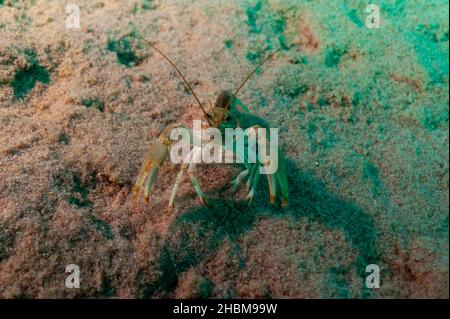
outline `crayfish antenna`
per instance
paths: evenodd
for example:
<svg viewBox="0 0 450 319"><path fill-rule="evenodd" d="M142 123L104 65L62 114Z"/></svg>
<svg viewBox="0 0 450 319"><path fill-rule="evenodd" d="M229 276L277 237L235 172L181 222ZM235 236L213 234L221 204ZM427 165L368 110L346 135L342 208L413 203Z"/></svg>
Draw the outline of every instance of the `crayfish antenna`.
<svg viewBox="0 0 450 319"><path fill-rule="evenodd" d="M147 40L143 36L138 33L138 36L147 44L157 51L175 70L179 76L185 84L194 97L196 101L202 110L206 118L207 113L203 105L200 101L198 97L189 83L183 74L173 61L163 52L152 42Z"/></svg>

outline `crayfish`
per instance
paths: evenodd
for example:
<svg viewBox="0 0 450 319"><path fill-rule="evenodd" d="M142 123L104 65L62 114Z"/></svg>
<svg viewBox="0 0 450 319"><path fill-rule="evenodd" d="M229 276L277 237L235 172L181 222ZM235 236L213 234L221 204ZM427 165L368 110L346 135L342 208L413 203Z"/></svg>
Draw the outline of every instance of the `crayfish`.
<svg viewBox="0 0 450 319"><path fill-rule="evenodd" d="M256 136L257 128L268 128L267 123L262 119L252 114L246 106L236 96L243 86L250 78L275 52L262 61L245 79L242 83L234 92L228 91L220 91L213 106L210 101L210 109L207 111L180 70L156 45L144 39L143 40L154 49L167 61L172 65L191 93L203 112L206 122L206 127L213 127L223 132L228 128L234 128L239 127ZM231 146L221 142L222 151L231 153L240 158L245 167L232 182L234 191L246 180L248 194L247 199L251 203L256 189L260 173L266 171L270 196L270 203L274 204L279 187L282 199L282 206L286 208L288 201L288 186L284 161L281 151L277 152L278 169L274 172L267 172L270 163L257 160L253 163L249 161L250 148L247 142L244 143L244 150L236 150L237 140ZM170 138L171 132L175 129L184 128L189 130L193 141L193 131L183 125L173 124L163 129L157 140L150 146L137 178L133 191L134 199L138 196L143 186L145 199L148 203L150 194L155 184L160 168L168 156L176 141ZM172 211L173 205L178 187L182 180L183 175L187 171L194 188L200 200L204 205L208 205L207 199L196 177L196 164L202 153L201 148L194 146L187 156L185 161L181 163L181 167L172 190L167 210ZM264 143L270 143L267 138Z"/></svg>

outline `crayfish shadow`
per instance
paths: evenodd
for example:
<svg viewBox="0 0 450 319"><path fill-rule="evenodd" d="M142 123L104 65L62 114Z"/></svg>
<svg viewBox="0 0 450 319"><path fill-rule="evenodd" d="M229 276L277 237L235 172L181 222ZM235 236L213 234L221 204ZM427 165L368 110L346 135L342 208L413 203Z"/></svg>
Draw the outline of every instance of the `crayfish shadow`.
<svg viewBox="0 0 450 319"><path fill-rule="evenodd" d="M317 179L312 173L298 169L293 161L286 159L286 165L289 187L289 204L287 208L283 208L278 204L271 206L268 199L267 181L258 185L259 191L255 195L254 202L250 205L245 201L236 201L226 198L209 198L209 206L198 206L182 211L171 225L171 230L163 245L159 259L160 277L156 282L145 286L143 297L167 297L177 287L179 275L213 255L225 240L236 247L240 251L239 240L243 235L252 230L259 220L275 218L289 218L320 223L333 230L337 229L342 231L349 242L359 252L355 265L358 273L363 274L366 266L378 259L376 248L376 231L372 218L355 204L343 200L326 190L324 183Z"/></svg>

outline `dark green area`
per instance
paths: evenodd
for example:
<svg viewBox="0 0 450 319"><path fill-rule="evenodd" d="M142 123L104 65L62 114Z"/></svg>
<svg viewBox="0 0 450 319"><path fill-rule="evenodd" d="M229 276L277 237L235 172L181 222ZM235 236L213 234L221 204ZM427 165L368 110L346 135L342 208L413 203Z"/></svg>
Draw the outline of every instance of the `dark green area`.
<svg viewBox="0 0 450 319"><path fill-rule="evenodd" d="M214 285L209 279L202 277L199 283L198 284L198 298L202 299L206 299L210 297L211 297L212 293L213 293Z"/></svg>
<svg viewBox="0 0 450 319"><path fill-rule="evenodd" d="M433 131L440 127L444 127L444 125L448 125L449 115L448 109L446 105L441 105L437 107L432 107L427 105L419 109L418 120L421 126L425 129L429 131Z"/></svg>
<svg viewBox="0 0 450 319"><path fill-rule="evenodd" d="M113 297L116 293L116 289L113 287L111 279L105 277L101 279L103 280L102 281L100 289L99 294L104 297Z"/></svg>
<svg viewBox="0 0 450 319"><path fill-rule="evenodd" d="M254 61L261 60L263 56L263 55L262 51L258 48L254 49L256 50L249 50L246 54L246 58L250 61Z"/></svg>
<svg viewBox="0 0 450 319"><path fill-rule="evenodd" d="M83 43L83 52L85 55L89 54L92 49L95 45L95 43L94 39L85 39Z"/></svg>
<svg viewBox="0 0 450 319"><path fill-rule="evenodd" d="M348 270L342 267L332 267L329 271L328 276L329 278L323 290L328 292L327 298L331 298L344 299L352 298L351 293L349 289L349 285Z"/></svg>
<svg viewBox="0 0 450 319"><path fill-rule="evenodd" d="M448 84L449 65L448 48L446 49L442 48L442 43L448 42L448 29L445 33L441 34L434 30L436 26L423 27L422 30L419 25L418 32L409 32L409 37L414 47L418 60L421 65L427 72L432 83L445 83L446 78Z"/></svg>
<svg viewBox="0 0 450 319"><path fill-rule="evenodd" d="M141 77L141 81L145 83L150 81L150 77L147 75L142 75Z"/></svg>
<svg viewBox="0 0 450 319"><path fill-rule="evenodd" d="M104 112L105 108L105 106L104 102L99 99L95 97L93 98L86 98L81 100L81 104L89 108L92 107L93 107L97 108L100 112Z"/></svg>
<svg viewBox="0 0 450 319"><path fill-rule="evenodd" d="M253 6L249 5L246 9L247 21L247 23L249 27L249 31L252 33L258 33L262 30L257 26L257 20L258 14L262 7L262 1L257 1L255 5Z"/></svg>
<svg viewBox="0 0 450 319"><path fill-rule="evenodd" d="M268 2L263 0L258 0L254 5L248 4L245 11L247 18L246 22L249 30L249 46L246 58L250 61L260 60L265 54L266 51L270 52L279 48L288 49L285 36L286 20L284 16L279 12L273 11ZM261 41L261 35L263 36L263 40Z"/></svg>
<svg viewBox="0 0 450 319"><path fill-rule="evenodd" d="M18 8L19 8L23 5L22 4L19 0L11 0L9 4L6 5L12 6ZM0 5L1 5L5 4L5 0L0 0ZM32 4L34 5L36 1L37 0L32 0L31 3Z"/></svg>
<svg viewBox="0 0 450 319"><path fill-rule="evenodd" d="M304 65L308 64L308 57L298 52L289 52L288 54L289 58L289 62L293 64L304 64Z"/></svg>
<svg viewBox="0 0 450 319"><path fill-rule="evenodd" d="M25 33L30 26L31 28L32 18L27 16L25 15L27 14L23 13L19 15L15 15L14 17L17 23L20 26L20 30Z"/></svg>
<svg viewBox="0 0 450 319"><path fill-rule="evenodd" d="M107 45L107 50L111 51L116 53L118 63L125 65L127 67L132 67L137 65L141 63L142 59L138 58L134 51L132 47L131 42L133 38L133 34L122 37L117 40L109 39Z"/></svg>
<svg viewBox="0 0 450 319"><path fill-rule="evenodd" d="M64 132L60 132L58 135L58 143L65 145L68 145L70 142L69 136Z"/></svg>
<svg viewBox="0 0 450 319"><path fill-rule="evenodd" d="M16 147L12 147L4 152L8 155L12 155L12 156L16 155L21 151Z"/></svg>
<svg viewBox="0 0 450 319"><path fill-rule="evenodd" d="M307 125L307 131L308 137L310 141L311 149L314 152L320 149L329 148L335 145L337 141L336 135L334 132L334 128L336 125L335 121L324 116L319 115L309 119Z"/></svg>
<svg viewBox="0 0 450 319"><path fill-rule="evenodd" d="M43 67L38 63L37 54L35 49L26 49L22 52L27 62L27 68L17 70L13 78L11 85L13 89L15 98L20 99L24 98L34 87L38 81L47 85L50 81L50 74L47 69Z"/></svg>
<svg viewBox="0 0 450 319"><path fill-rule="evenodd" d="M68 201L70 204L75 206L79 208L87 207L91 207L92 206L92 202L88 199L89 189L87 184L82 180L80 175L76 172L72 172L72 194L69 196Z"/></svg>
<svg viewBox="0 0 450 319"><path fill-rule="evenodd" d="M293 66L292 65L283 69L283 76L276 79L275 88L274 90L276 95L281 98L282 97L286 97L294 99L303 94L307 92L308 86L304 83L302 78L303 68L297 65Z"/></svg>
<svg viewBox="0 0 450 319"><path fill-rule="evenodd" d="M94 215L91 209L93 205L92 201L88 197L90 188L95 188L97 184L97 181L94 174L89 175L87 178L83 178L77 171L68 169L54 174L52 178L53 187L54 187L56 191L60 192L64 191L69 193L67 199L68 203L78 208L87 208L86 215L87 221L98 231L99 231L106 240L112 240L114 237L113 231L108 223Z"/></svg>
<svg viewBox="0 0 450 319"><path fill-rule="evenodd" d="M53 186L57 191L68 191L69 195L67 201L72 205L81 208L92 207L92 203L88 197L89 191L89 187L94 187L96 183L95 178L91 176L88 181L83 180L81 176L77 171L71 170L65 170L65 171L54 174L52 178Z"/></svg>
<svg viewBox="0 0 450 319"><path fill-rule="evenodd" d="M233 40L226 40L224 43L225 47L228 49L229 49L233 48L234 44Z"/></svg>
<svg viewBox="0 0 450 319"><path fill-rule="evenodd" d="M241 128L245 129L255 125L259 125L261 127L268 128L268 123L259 117L256 116L250 113L245 112L241 112L235 109L231 111L233 119L237 120L238 121Z"/></svg>
<svg viewBox="0 0 450 319"><path fill-rule="evenodd" d="M155 7L152 0L143 0L142 3L142 9L147 10L153 10Z"/></svg>
<svg viewBox="0 0 450 319"><path fill-rule="evenodd" d="M13 246L15 239L15 235L11 232L7 230L1 225L0 226L0 262L1 262L9 257L12 251Z"/></svg>
<svg viewBox="0 0 450 319"><path fill-rule="evenodd" d="M442 42L447 42L449 39L449 30L441 31L441 26L437 23L433 23L435 24L424 25L426 24L419 24L416 28L416 32L426 37L430 41L437 43Z"/></svg>
<svg viewBox="0 0 450 319"><path fill-rule="evenodd" d="M138 11L138 5L136 2L133 6L132 10L131 8L131 13L134 15L136 15Z"/></svg>
<svg viewBox="0 0 450 319"><path fill-rule="evenodd" d="M110 226L107 222L101 219L94 216L90 216L90 221L95 228L97 230L101 233L104 238L108 240L112 240L114 237L114 235Z"/></svg>
<svg viewBox="0 0 450 319"><path fill-rule="evenodd" d="M363 168L363 177L370 182L371 182L372 186L372 192L374 196L376 196L380 194L383 189L383 183L380 177L380 173L378 168L373 165L370 161L365 161L365 164Z"/></svg>
<svg viewBox="0 0 450 319"><path fill-rule="evenodd" d="M364 23L363 22L359 16L356 9L351 9L347 14L351 21L358 27L363 27Z"/></svg>
<svg viewBox="0 0 450 319"><path fill-rule="evenodd" d="M337 67L339 64L341 60L343 55L344 55L349 51L345 48L331 48L326 51L325 56L325 65L330 68L333 67Z"/></svg>
<svg viewBox="0 0 450 319"><path fill-rule="evenodd" d="M119 235L123 238L128 240L132 240L136 238L136 232L132 227L131 225L124 225L119 228Z"/></svg>
<svg viewBox="0 0 450 319"><path fill-rule="evenodd" d="M356 91L353 96L352 101L352 106L354 107L360 104L361 104L363 98L361 93L358 91Z"/></svg>
<svg viewBox="0 0 450 319"><path fill-rule="evenodd" d="M88 207L92 206L92 204L88 199L84 198L79 198L75 195L70 195L68 199L68 201L70 204L75 206L79 208Z"/></svg>

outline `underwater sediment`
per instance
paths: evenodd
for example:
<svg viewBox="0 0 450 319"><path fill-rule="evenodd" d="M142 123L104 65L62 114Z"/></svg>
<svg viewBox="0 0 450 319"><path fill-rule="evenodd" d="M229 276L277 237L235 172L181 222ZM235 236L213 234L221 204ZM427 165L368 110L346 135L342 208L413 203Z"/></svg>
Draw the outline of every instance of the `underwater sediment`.
<svg viewBox="0 0 450 319"><path fill-rule="evenodd" d="M133 298L246 298L448 298L448 144L448 1L384 1L380 8L381 28L366 28L366 2L265 0L239 1L75 1L80 7L80 29L67 29L65 3L54 1L4 1L0 2L0 298ZM235 89L247 74L271 52L281 50L259 70L238 95L253 113L279 129L280 143L285 154L290 196L289 207L270 206L267 183L262 177L251 207L245 200L245 187L233 194L228 183L241 169L235 165L199 165L198 179L210 201L209 207L202 206L188 178L183 179L172 215L165 211L179 169L167 161L162 167L149 201L132 199L131 192L147 149L165 127L173 123L190 123L203 114L170 65L140 39L138 33L152 41L175 61L206 105L222 89ZM378 264L381 276L380 289L370 289L365 286L366 266ZM66 289L66 266L71 263L80 266L80 289Z"/></svg>

